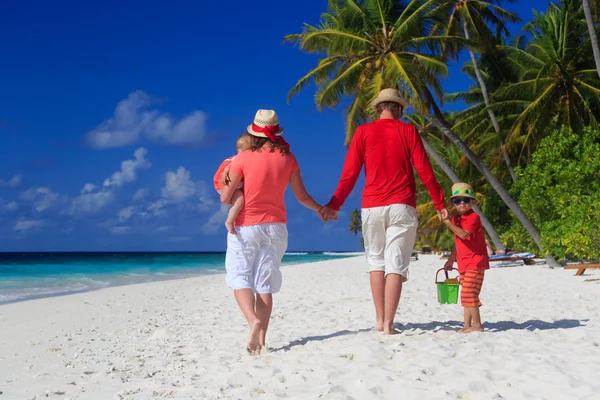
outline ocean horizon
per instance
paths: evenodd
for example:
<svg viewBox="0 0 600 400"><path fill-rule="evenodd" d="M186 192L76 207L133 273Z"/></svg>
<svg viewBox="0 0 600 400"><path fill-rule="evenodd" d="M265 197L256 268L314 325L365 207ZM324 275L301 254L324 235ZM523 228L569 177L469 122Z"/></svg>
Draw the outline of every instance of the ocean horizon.
<svg viewBox="0 0 600 400"><path fill-rule="evenodd" d="M0 252L0 305L14 302L79 293L110 287L166 280L180 279L202 275L224 273L225 252L171 252L133 251L109 252L77 251L75 252ZM307 263L350 257L358 252L289 251L284 255L283 265Z"/></svg>

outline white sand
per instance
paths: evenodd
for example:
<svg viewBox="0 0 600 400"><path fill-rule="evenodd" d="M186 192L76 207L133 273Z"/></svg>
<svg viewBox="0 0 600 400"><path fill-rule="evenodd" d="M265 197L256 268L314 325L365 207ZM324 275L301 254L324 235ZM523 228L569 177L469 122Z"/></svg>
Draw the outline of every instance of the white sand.
<svg viewBox="0 0 600 400"><path fill-rule="evenodd" d="M277 295L268 342L273 352L259 358L244 354L247 328L222 275L112 288L81 294L0 305L0 399L144 399L165 398L188 399L316 399L600 399L600 281L584 282L591 278L600 278L600 272L589 271L589 276L575 277L573 271L551 270L543 266L496 268L487 273L482 295L482 314L488 332L466 335L455 333L463 314L459 305L438 305L433 272L444 263L433 254L411 264L411 280L406 284L397 318L403 333L389 338L371 330L374 316L363 257L303 265L284 267L284 291Z"/></svg>

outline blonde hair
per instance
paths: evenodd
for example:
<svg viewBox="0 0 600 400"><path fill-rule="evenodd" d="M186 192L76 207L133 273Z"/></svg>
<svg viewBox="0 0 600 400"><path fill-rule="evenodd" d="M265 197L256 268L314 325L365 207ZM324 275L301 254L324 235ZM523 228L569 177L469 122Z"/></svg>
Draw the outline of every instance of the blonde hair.
<svg viewBox="0 0 600 400"><path fill-rule="evenodd" d="M252 137L247 133L243 133L245 134L240 135L237 140L236 143L236 149L241 152L250 149L252 145Z"/></svg>

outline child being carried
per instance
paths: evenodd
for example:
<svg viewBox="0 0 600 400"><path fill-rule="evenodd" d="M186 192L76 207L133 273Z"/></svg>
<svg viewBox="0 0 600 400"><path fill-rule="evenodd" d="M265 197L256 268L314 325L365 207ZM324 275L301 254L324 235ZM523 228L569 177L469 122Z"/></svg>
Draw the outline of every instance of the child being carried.
<svg viewBox="0 0 600 400"><path fill-rule="evenodd" d="M242 188L244 182L240 182L234 192L232 198L232 206L229 212L225 225L229 233L235 234L235 220L242 209L244 204L244 200ZM223 161L214 175L214 186L216 191L220 194L223 188L229 185L229 170L232 162L235 156L232 156ZM238 154L250 148L250 139L247 134L243 134L238 139L236 143L236 148Z"/></svg>

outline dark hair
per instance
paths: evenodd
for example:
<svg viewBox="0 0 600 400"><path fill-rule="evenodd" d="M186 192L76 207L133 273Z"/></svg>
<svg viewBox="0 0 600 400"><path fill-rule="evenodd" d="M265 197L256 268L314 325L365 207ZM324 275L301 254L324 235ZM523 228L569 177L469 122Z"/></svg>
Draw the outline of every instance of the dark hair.
<svg viewBox="0 0 600 400"><path fill-rule="evenodd" d="M403 107L399 104L395 102L387 101L381 103L377 105L376 110L377 114L379 115L385 110L393 111L395 108L399 108L402 116L403 112Z"/></svg>
<svg viewBox="0 0 600 400"><path fill-rule="evenodd" d="M270 148L270 152L274 152L277 148L282 155L289 155L290 153L289 148L283 146L279 143L273 141L268 138L264 137L260 137L254 136L246 132L240 136L240 138L245 135L247 135L250 137L250 150L253 152L260 151L267 143Z"/></svg>

